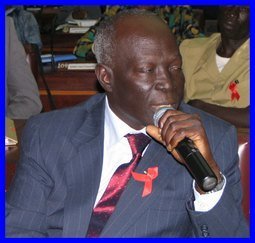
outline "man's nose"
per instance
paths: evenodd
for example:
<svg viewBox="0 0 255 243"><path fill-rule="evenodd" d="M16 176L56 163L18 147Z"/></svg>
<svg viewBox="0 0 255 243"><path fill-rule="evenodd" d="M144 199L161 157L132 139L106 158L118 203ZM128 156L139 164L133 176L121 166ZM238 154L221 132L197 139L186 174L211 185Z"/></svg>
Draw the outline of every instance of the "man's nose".
<svg viewBox="0 0 255 243"><path fill-rule="evenodd" d="M171 90L173 86L173 81L174 83L173 76L172 78L169 71L165 69L160 69L162 70L158 70L156 80L156 89L160 90L165 92Z"/></svg>

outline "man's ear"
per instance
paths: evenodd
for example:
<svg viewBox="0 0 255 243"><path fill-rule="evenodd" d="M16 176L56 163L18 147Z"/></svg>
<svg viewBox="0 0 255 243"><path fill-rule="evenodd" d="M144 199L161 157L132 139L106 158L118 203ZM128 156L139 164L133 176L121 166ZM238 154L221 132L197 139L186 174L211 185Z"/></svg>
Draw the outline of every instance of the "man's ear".
<svg viewBox="0 0 255 243"><path fill-rule="evenodd" d="M101 64L97 64L95 69L95 73L100 84L106 92L111 92L112 88L111 87L112 76L113 77L112 69L105 65Z"/></svg>

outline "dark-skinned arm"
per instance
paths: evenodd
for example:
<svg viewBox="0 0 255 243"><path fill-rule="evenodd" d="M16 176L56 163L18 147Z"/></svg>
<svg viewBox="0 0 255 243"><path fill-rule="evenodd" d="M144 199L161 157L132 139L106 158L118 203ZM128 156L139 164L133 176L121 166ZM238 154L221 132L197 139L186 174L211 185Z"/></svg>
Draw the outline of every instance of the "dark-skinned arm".
<svg viewBox="0 0 255 243"><path fill-rule="evenodd" d="M186 137L192 140L205 159L212 170L215 174L218 180L218 182L221 181L222 177L220 173L220 169L217 163L214 159L202 122L197 114L188 114L178 110L167 110L159 120L159 128L149 124L146 128L147 133L156 140L165 146L168 151L174 156L176 160L184 164L186 163L185 161L177 151L175 148L179 143L181 141ZM201 194L206 193L200 189L196 185L196 190Z"/></svg>
<svg viewBox="0 0 255 243"><path fill-rule="evenodd" d="M237 127L240 127L249 128L250 125L249 122L250 106L249 106L245 108L238 108L224 107L212 104L206 103L200 100L189 100L188 104L212 114L231 123Z"/></svg>

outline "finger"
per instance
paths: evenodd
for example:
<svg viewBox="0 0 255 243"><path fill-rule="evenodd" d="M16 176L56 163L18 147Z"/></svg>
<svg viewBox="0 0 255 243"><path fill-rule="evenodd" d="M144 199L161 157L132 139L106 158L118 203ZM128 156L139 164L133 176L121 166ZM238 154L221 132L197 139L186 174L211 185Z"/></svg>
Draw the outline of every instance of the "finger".
<svg viewBox="0 0 255 243"><path fill-rule="evenodd" d="M162 137L161 138L160 128L157 127L152 125L148 125L146 128L146 132L153 138L157 141L163 144Z"/></svg>
<svg viewBox="0 0 255 243"><path fill-rule="evenodd" d="M187 128L187 130L195 126L199 126L201 123L199 119L198 120L196 115L184 114L182 112L182 114L171 116L166 119L161 131L162 140L167 144L171 143L175 148L176 144L175 142L175 145L171 142L172 138L177 134L181 132L183 133L182 129L186 130Z"/></svg>
<svg viewBox="0 0 255 243"><path fill-rule="evenodd" d="M182 123L179 122L186 121L187 124L183 123L184 126L190 126L192 122L190 114L183 113L179 111L174 113L172 111L170 112L165 113L162 120L160 120L161 124L162 132L161 132L163 141L165 139L165 135L171 131L173 132L178 129L178 128Z"/></svg>
<svg viewBox="0 0 255 243"><path fill-rule="evenodd" d="M146 128L146 132L157 141L164 145L165 147L165 143L162 139L161 134L161 129L157 127L152 125L148 125ZM173 147L172 149L171 145L167 146L166 149L170 152L174 151L173 150Z"/></svg>
<svg viewBox="0 0 255 243"><path fill-rule="evenodd" d="M185 136L184 131L192 125L189 120L173 121L172 122L172 118L169 118L165 123L161 131L162 140L165 142L166 146L170 146L174 149L177 145Z"/></svg>
<svg viewBox="0 0 255 243"><path fill-rule="evenodd" d="M146 128L146 132L157 141L163 144L164 146L164 142L162 140L161 135L160 133L161 129L157 127L152 125L148 125ZM177 151L171 147L171 145L167 146L166 149L171 153L172 153L175 158L179 161L183 163L183 162L182 158L178 155Z"/></svg>
<svg viewBox="0 0 255 243"><path fill-rule="evenodd" d="M168 118L169 117L170 117L180 114L180 111L178 110L167 110L159 120L159 123L158 125L161 129Z"/></svg>
<svg viewBox="0 0 255 243"><path fill-rule="evenodd" d="M176 148L176 147L179 143L180 142L186 137L185 128L183 128L178 130L171 136L171 140L169 140L167 144L169 144L172 148Z"/></svg>

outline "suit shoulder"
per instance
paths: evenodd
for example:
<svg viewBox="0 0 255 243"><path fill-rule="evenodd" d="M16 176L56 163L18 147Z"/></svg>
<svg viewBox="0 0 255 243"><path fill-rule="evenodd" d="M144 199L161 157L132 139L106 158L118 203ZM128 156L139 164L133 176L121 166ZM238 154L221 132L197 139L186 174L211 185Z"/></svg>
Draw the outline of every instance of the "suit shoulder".
<svg viewBox="0 0 255 243"><path fill-rule="evenodd" d="M85 119L87 115L93 108L96 105L101 101L103 100L104 96L105 95L100 94L92 97L88 100L72 107L54 110L55 111L46 112L36 115L30 118L27 123L27 126L31 126L35 128L37 127L44 128L50 127L51 129L55 127L55 128L60 127L63 129L68 128L70 128L70 126L79 126Z"/></svg>
<svg viewBox="0 0 255 243"><path fill-rule="evenodd" d="M183 103L182 106L183 111L184 111L191 114L194 113L198 114L199 115L208 134L209 135L221 135L227 133L225 132L233 133L233 136L237 135L236 134L236 130L235 126L224 120L211 114L199 109L189 105L185 103Z"/></svg>

